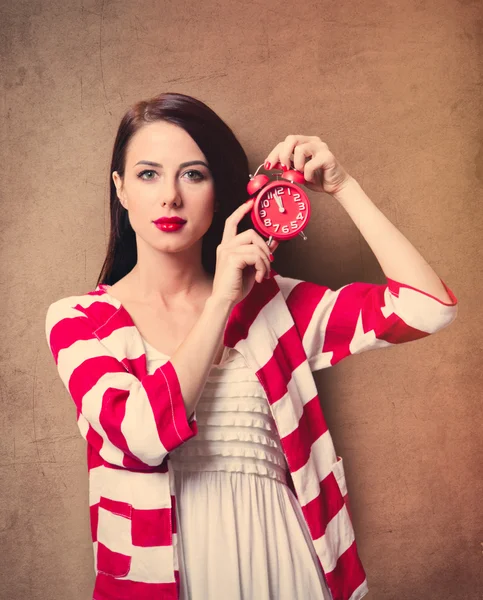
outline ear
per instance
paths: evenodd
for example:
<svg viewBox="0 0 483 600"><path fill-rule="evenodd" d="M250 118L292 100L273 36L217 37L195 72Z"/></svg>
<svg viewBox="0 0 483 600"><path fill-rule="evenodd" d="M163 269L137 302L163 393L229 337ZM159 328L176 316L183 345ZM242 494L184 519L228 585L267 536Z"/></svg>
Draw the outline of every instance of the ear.
<svg viewBox="0 0 483 600"><path fill-rule="evenodd" d="M123 184L122 180L117 171L113 171L112 176L113 180L116 187L117 192L117 196L121 203L123 207L127 210L127 204L123 188Z"/></svg>

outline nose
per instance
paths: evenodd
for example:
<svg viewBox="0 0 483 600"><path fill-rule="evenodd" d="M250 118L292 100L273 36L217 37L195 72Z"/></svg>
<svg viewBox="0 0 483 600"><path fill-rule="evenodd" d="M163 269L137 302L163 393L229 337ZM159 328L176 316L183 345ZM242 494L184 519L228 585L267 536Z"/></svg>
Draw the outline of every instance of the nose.
<svg viewBox="0 0 483 600"><path fill-rule="evenodd" d="M178 207L181 201L179 191L175 181L171 180L167 177L165 177L165 181L163 182L161 194L160 201L163 206L167 205L168 206L174 205Z"/></svg>

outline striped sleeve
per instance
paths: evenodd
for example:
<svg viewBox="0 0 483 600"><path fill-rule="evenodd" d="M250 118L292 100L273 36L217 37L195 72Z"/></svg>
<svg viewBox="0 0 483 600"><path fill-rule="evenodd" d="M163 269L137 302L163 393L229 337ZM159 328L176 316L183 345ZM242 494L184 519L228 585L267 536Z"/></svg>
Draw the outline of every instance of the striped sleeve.
<svg viewBox="0 0 483 600"><path fill-rule="evenodd" d="M170 360L151 373L140 379L128 371L122 362L112 355L96 336L89 318L76 308L55 302L48 308L45 324L45 330L47 341L61 379L77 407L77 422L82 435L97 451L103 460L116 466L133 469L147 470L162 463L167 454L197 433L197 421L188 422L178 377Z"/></svg>
<svg viewBox="0 0 483 600"><path fill-rule="evenodd" d="M348 356L366 351L421 339L446 327L457 317L457 299L446 283L442 282L451 299L448 304L423 291L388 278L386 284L375 284L355 282L334 290L322 285L277 275L277 279L302 341L312 372L332 366Z"/></svg>

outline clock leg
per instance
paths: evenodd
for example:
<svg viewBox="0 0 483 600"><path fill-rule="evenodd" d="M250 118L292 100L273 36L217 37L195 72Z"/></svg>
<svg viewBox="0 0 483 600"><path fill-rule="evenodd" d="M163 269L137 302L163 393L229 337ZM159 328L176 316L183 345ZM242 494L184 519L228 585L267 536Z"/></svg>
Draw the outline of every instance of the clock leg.
<svg viewBox="0 0 483 600"><path fill-rule="evenodd" d="M271 244L273 240L273 236L270 236L268 240L267 241L267 245L270 246L270 244Z"/></svg>
<svg viewBox="0 0 483 600"><path fill-rule="evenodd" d="M303 231L298 234L303 238L304 242L305 241L308 239L305 235Z"/></svg>

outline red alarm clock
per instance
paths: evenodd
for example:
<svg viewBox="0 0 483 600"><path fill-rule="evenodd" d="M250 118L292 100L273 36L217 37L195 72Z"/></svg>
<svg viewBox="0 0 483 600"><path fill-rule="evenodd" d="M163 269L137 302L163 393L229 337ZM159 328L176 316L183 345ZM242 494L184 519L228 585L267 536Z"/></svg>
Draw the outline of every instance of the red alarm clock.
<svg viewBox="0 0 483 600"><path fill-rule="evenodd" d="M272 240L285 241L301 235L304 240L308 239L303 232L310 218L310 202L308 196L298 184L304 184L305 180L302 173L293 169L285 171L281 179L271 180L267 175L257 174L262 165L260 165L254 175L250 176L250 180L247 186L247 191L251 197L255 195L255 201L251 213L252 222L259 233L269 238L266 243L270 244ZM279 162L270 170L283 170Z"/></svg>

